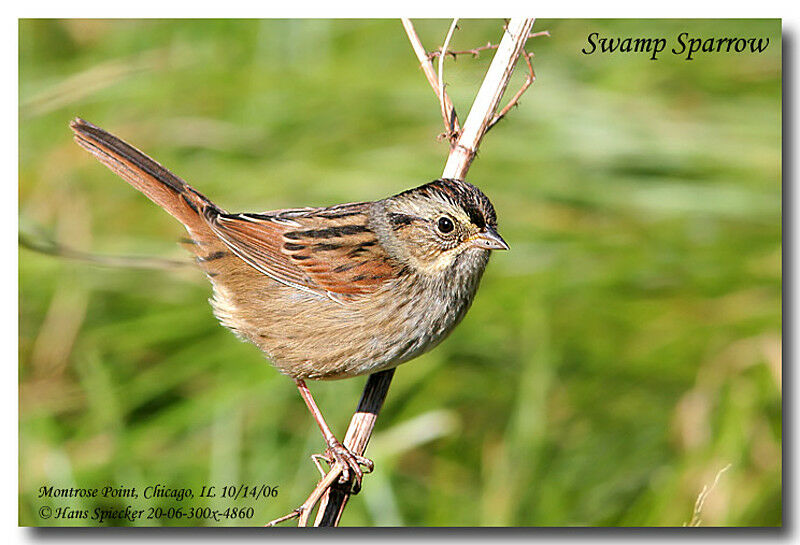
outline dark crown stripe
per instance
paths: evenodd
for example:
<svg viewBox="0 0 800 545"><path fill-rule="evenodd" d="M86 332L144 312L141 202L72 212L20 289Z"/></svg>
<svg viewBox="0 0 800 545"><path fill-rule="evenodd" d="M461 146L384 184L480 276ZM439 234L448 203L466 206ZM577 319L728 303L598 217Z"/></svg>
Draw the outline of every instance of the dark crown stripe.
<svg viewBox="0 0 800 545"><path fill-rule="evenodd" d="M477 187L467 182L453 179L439 179L419 187L402 192L397 196L403 196L409 194L416 194L430 197L434 194L456 206L461 207L477 227L483 229L487 224L491 227L496 227L496 214L493 206L484 193Z"/></svg>

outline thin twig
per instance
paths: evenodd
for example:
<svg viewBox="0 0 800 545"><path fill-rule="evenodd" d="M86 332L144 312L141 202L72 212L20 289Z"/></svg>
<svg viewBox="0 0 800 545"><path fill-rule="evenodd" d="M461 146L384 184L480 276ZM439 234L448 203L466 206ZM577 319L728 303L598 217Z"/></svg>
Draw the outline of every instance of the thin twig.
<svg viewBox="0 0 800 545"><path fill-rule="evenodd" d="M285 515L272 520L265 525L265 527L273 527L283 522L299 517L302 512L302 508L298 508Z"/></svg>
<svg viewBox="0 0 800 545"><path fill-rule="evenodd" d="M409 19L401 19L404 28L425 76L440 102L444 101L448 112L452 113L449 122L452 128L451 139L455 140L462 130L453 104L451 99L443 89L440 90L438 79L431 60L423 46L419 37L413 25ZM444 119L446 125L449 119Z"/></svg>
<svg viewBox="0 0 800 545"><path fill-rule="evenodd" d="M696 527L701 524L701 515L704 504L707 498L717 485L723 473L727 471L732 465L728 464L718 471L711 486L704 485L702 490L696 500L692 518L688 524L684 522L684 526Z"/></svg>
<svg viewBox="0 0 800 545"><path fill-rule="evenodd" d="M337 480L343 469L342 465L337 462L331 470L321 478L317 485L309 496L302 505L286 515L277 518L264 525L268 527L275 526L280 523L295 518L299 518L298 526L302 527L306 526L311 513L325 491Z"/></svg>
<svg viewBox="0 0 800 545"><path fill-rule="evenodd" d="M307 526L312 510L322 497L338 479L343 470L343 467L338 461L328 474L322 478L309 497L303 505L303 510L300 514L298 526L303 527Z"/></svg>
<svg viewBox="0 0 800 545"><path fill-rule="evenodd" d="M442 114L444 120L445 130L444 136L452 143L454 135L452 120L452 111L449 111L446 101L443 100L445 86L443 74L443 66L444 56L440 56L438 64L438 73L439 95ZM458 18L454 18L445 39L445 41L441 49L446 51L454 32L457 27Z"/></svg>
<svg viewBox="0 0 800 545"><path fill-rule="evenodd" d="M455 61L458 55L470 54L473 58L478 57L481 51L492 50L497 48L500 44L493 44L488 41L486 45L467 50L445 50L445 56L451 56ZM442 49L440 48L428 53L429 58L433 59L442 56Z"/></svg>
<svg viewBox="0 0 800 545"><path fill-rule="evenodd" d="M508 104L498 113L493 118L487 127L487 131L493 127L514 107L518 105L519 98L523 95L536 79L535 73L530 58L534 53L527 53L523 48L522 57L524 58L529 70L529 72L521 87L510 100Z"/></svg>
<svg viewBox="0 0 800 545"><path fill-rule="evenodd" d="M166 270L186 267L192 265L191 261L164 258L140 256L111 256L95 254L77 250L51 240L41 238L37 239L31 235L20 232L18 238L19 246L43 254L91 263L97 265L112 267L144 269L153 269Z"/></svg>
<svg viewBox="0 0 800 545"><path fill-rule="evenodd" d="M450 56L454 59L456 59L458 55L464 55L469 54L474 58L478 57L480 52L488 50L493 50L498 48L500 44L493 44L488 41L486 45L467 50L446 50L445 55ZM549 37L550 35L549 31L545 30L529 34L528 39L538 37L545 36ZM431 60L441 55L441 48L428 53L428 56Z"/></svg>

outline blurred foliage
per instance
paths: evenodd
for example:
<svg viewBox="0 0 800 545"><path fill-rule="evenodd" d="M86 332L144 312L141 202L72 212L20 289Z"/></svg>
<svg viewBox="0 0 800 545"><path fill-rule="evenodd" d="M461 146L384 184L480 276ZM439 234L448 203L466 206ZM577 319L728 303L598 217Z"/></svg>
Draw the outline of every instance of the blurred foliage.
<svg viewBox="0 0 800 545"><path fill-rule="evenodd" d="M553 37L530 40L538 79L513 112L488 135L468 176L493 199L510 252L494 256L470 315L440 347L399 369L369 450L378 468L348 505L343 525L678 525L689 522L697 495L730 463L704 504L702 525L781 525L781 29L779 21L537 21L534 30L549 29ZM81 115L137 145L227 209L249 211L380 198L438 177L446 155L439 110L398 21L178 21L20 21L20 230L99 254L186 258L175 243L181 226L72 143L67 122ZM193 267L143 270L105 267L19 250L20 524L83 524L39 519L39 506L114 507L130 503L121 499L37 500L38 487L171 486L278 485L278 497L267 501L191 500L187 506L255 506L255 518L230 523L257 526L299 505L318 477L307 456L322 449L322 439L292 383L268 366L260 353L219 326L209 310L207 281ZM675 36L684 31L694 36L766 36L771 42L765 54L704 54L689 62L676 55L581 55L589 31L606 36ZM343 434L365 380L310 384L332 427ZM463 119L492 56L446 61L447 86ZM500 39L502 22L463 20L451 46L461 50ZM426 48L439 47L449 21L416 21ZM169 508L175 501L139 499L134 505ZM140 520L141 525L191 525L196 521Z"/></svg>

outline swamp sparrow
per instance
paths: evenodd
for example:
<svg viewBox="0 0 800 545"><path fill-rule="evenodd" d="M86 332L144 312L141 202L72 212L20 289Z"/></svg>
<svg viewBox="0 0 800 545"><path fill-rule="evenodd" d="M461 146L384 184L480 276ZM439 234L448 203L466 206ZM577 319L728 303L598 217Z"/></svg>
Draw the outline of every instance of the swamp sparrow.
<svg viewBox="0 0 800 545"><path fill-rule="evenodd" d="M462 320L474 297L491 251L509 248L497 232L496 214L490 201L477 187L459 180L441 179L375 202L348 203L325 208L296 208L257 213L228 214L165 168L125 142L81 119L70 122L77 143L182 223L191 237L184 241L213 285L212 305L218 320L241 338L258 346L281 372L293 378L325 438L328 447L325 457L331 464L338 460L343 466L342 482L348 481L352 470L354 492L360 488L362 465L371 471L373 462L349 452L330 432L305 383L305 379L340 379L392 368L436 346Z"/></svg>

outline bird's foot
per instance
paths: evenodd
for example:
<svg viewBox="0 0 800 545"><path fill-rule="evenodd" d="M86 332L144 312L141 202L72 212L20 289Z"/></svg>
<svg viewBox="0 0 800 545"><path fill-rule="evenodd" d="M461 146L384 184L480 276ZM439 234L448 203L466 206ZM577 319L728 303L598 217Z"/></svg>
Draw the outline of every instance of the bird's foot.
<svg viewBox="0 0 800 545"><path fill-rule="evenodd" d="M322 457L331 467L338 461L342 467L342 473L339 479L339 484L344 484L350 481L352 474L352 494L356 494L360 491L363 474L372 472L374 468L374 463L369 459L356 454L348 449L335 439L329 445Z"/></svg>

